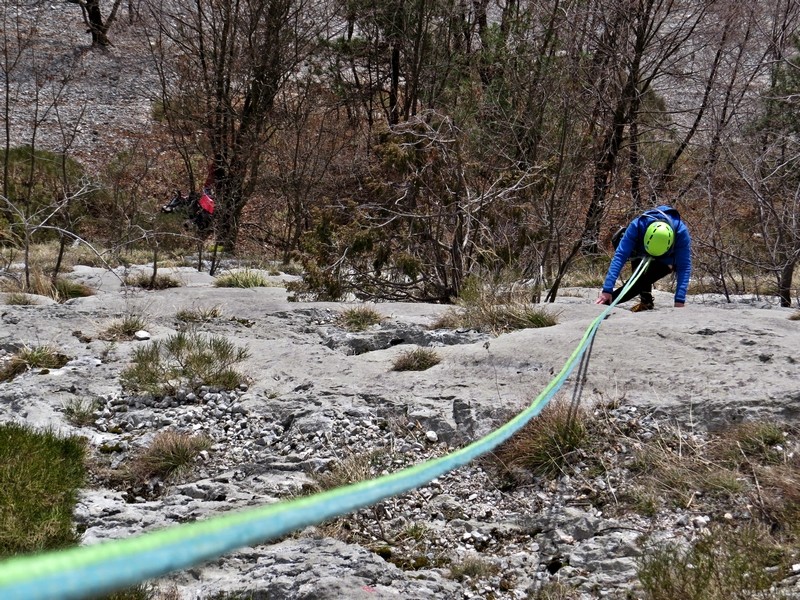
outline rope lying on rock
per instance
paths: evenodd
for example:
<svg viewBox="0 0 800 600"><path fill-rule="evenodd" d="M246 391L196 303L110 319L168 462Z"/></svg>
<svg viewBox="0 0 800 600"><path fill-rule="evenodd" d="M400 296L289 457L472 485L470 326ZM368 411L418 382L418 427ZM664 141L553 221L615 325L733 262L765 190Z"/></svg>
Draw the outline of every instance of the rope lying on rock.
<svg viewBox="0 0 800 600"><path fill-rule="evenodd" d="M614 301L592 321L575 349L561 370L529 406L504 425L467 446L444 456L374 479L338 488L311 496L218 516L204 521L179 525L128 539L112 541L33 556L18 557L0 563L0 597L4 600L68 600L85 598L128 586L209 560L241 547L265 542L295 530L346 514L424 485L490 451L511 437L542 411L566 380L592 341L599 326L618 301ZM623 293L633 285L649 264L649 259L644 259L624 288Z"/></svg>

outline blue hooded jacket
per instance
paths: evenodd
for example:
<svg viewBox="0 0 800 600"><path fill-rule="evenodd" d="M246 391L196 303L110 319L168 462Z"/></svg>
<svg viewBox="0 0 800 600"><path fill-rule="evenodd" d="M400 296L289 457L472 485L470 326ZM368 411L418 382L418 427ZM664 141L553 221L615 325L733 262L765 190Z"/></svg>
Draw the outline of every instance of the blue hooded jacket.
<svg viewBox="0 0 800 600"><path fill-rule="evenodd" d="M667 205L663 205L653 209L647 210L629 224L616 250L603 285L602 292L611 293L625 263L631 258L642 258L647 256L643 243L644 235L648 226L655 221L666 221L671 225L675 233L675 241L671 249L664 255L652 258L656 261L673 266L675 271L677 284L674 298L675 302L685 302L686 294L691 273L691 241L688 229L681 219L677 210Z"/></svg>

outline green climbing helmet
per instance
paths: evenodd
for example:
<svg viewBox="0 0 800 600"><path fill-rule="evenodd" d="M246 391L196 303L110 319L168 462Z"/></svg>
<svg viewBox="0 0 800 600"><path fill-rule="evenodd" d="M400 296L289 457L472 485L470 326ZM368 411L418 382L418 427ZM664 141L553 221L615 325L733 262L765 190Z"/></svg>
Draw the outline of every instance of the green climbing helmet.
<svg viewBox="0 0 800 600"><path fill-rule="evenodd" d="M675 236L673 228L665 222L661 221L657 221L652 223L647 227L644 238L644 246L647 253L652 256L656 257L661 256L668 252L673 246Z"/></svg>

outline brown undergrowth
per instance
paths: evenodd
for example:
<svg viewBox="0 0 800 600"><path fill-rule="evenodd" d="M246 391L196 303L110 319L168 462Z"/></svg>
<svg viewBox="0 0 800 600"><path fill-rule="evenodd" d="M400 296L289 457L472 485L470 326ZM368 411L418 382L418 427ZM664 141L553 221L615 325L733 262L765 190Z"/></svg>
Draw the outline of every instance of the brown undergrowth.
<svg viewBox="0 0 800 600"><path fill-rule="evenodd" d="M714 432L688 430L677 424L656 423L634 413L622 419L614 410L618 405L599 405L590 411L575 407L557 400L484 461L506 489L568 475L577 493L575 501L593 504L609 517L622 517L632 512L648 519L673 521L685 514L691 535L666 544L649 542L647 533L641 539L644 550L639 562L639 580L647 600L721 600L725 598L785 598L778 584L791 573L800 556L800 446L797 429L782 422L742 422ZM598 487L598 478L608 484Z"/></svg>
<svg viewBox="0 0 800 600"><path fill-rule="evenodd" d="M57 369L62 367L71 359L54 347L47 345L40 346L24 346L14 353L11 358L4 363L0 368L0 382L9 381L21 374L33 369L39 369L44 370Z"/></svg>

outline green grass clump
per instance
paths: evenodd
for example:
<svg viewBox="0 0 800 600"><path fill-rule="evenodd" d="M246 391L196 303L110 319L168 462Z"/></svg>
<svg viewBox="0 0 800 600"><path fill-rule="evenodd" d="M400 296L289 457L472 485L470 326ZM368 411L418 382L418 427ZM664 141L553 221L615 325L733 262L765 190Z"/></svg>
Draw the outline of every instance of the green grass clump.
<svg viewBox="0 0 800 600"><path fill-rule="evenodd" d="M191 468L200 452L208 449L213 445L213 441L205 435L192 435L169 430L160 432L155 436L150 445L135 457L131 466L131 472L137 477L142 480L158 477L162 479L168 479L178 477Z"/></svg>
<svg viewBox="0 0 800 600"><path fill-rule="evenodd" d="M224 274L217 278L215 282L215 287L243 288L262 287L269 287L270 283L261 272L248 269L240 270Z"/></svg>
<svg viewBox="0 0 800 600"><path fill-rule="evenodd" d="M428 348L417 348L412 350L404 351L394 359L392 367L393 371L421 371L426 370L440 363L441 359L436 351Z"/></svg>
<svg viewBox="0 0 800 600"><path fill-rule="evenodd" d="M206 308L182 309L176 313L176 319L184 323L190 324L199 323L206 323L222 316L222 309L218 306L215 306Z"/></svg>
<svg viewBox="0 0 800 600"><path fill-rule="evenodd" d="M386 452L377 451L369 453L353 454L333 463L328 470L312 474L314 491L321 492L370 479L376 476L378 471L377 466L381 464L386 455Z"/></svg>
<svg viewBox="0 0 800 600"><path fill-rule="evenodd" d="M92 424L95 420L95 413L98 408L98 402L94 400L76 397L72 397L68 401L64 403L63 408L66 419L71 424L77 427L82 427Z"/></svg>
<svg viewBox="0 0 800 600"><path fill-rule="evenodd" d="M13 423L0 424L0 558L26 553L75 545L78 540L72 524L72 514L78 491L85 483L84 457L85 453L84 441L76 437L61 437L50 431L36 431L29 427Z"/></svg>
<svg viewBox="0 0 800 600"><path fill-rule="evenodd" d="M528 596L529 600L580 600L581 595L578 590L558 581L547 581L539 588L532 595Z"/></svg>
<svg viewBox="0 0 800 600"><path fill-rule="evenodd" d="M84 297L88 297L94 295L94 290L85 284L66 279L58 278L55 283L55 299L59 302L64 302L71 299Z"/></svg>
<svg viewBox="0 0 800 600"><path fill-rule="evenodd" d="M31 296L25 293L17 292L13 292L7 294L5 298L5 305L15 305L19 306L36 305L37 303L35 299Z"/></svg>
<svg viewBox="0 0 800 600"><path fill-rule="evenodd" d="M21 374L31 369L39 368L44 369L54 369L63 367L69 360L69 357L61 353L50 346L44 345L42 346L24 347L15 354L12 357L0 370L0 382L4 381L8 381Z"/></svg>
<svg viewBox="0 0 800 600"><path fill-rule="evenodd" d="M203 385L226 389L233 389L246 381L246 377L232 367L250 356L248 351L238 347L222 336L205 336L193 331L178 332L163 341L156 341L135 350L132 365L122 373L121 379L124 386L130 389L157 394L169 393L180 386L186 386L196 389Z"/></svg>
<svg viewBox="0 0 800 600"><path fill-rule="evenodd" d="M490 458L515 482L526 482L530 475L549 477L555 477L563 473L565 469L590 442L587 426L587 415L583 409L573 410L568 402L556 401L547 405L536 419L532 420L510 439L498 447Z"/></svg>
<svg viewBox="0 0 800 600"><path fill-rule="evenodd" d="M148 324L144 317L139 315L130 314L114 321L99 335L100 339L108 341L114 341L129 340L133 339L136 332L147 328Z"/></svg>
<svg viewBox="0 0 800 600"><path fill-rule="evenodd" d="M496 335L518 329L547 327L557 324L557 316L540 305L530 303L530 291L523 288L516 288L511 285L489 285L475 278L469 278L465 284L458 302L458 307L447 311L434 323L433 328L470 329L489 332Z"/></svg>
<svg viewBox="0 0 800 600"><path fill-rule="evenodd" d="M86 483L85 459L86 455L85 440L74 436L62 437L51 431L37 431L22 424L6 423L0 425L0 559L25 554L74 546L79 540L72 519L78 492ZM150 584L141 584L97 598L104 600L177 600L177 593L160 593Z"/></svg>
<svg viewBox="0 0 800 600"><path fill-rule="evenodd" d="M450 570L450 578L459 581L463 581L468 578L471 579L484 579L497 574L500 570L498 566L488 561L475 557L468 557L459 563L451 565Z"/></svg>
<svg viewBox="0 0 800 600"><path fill-rule="evenodd" d="M648 600L751 600L755 599L774 600L787 597L770 588L787 575L788 556L763 529L751 525L736 529L729 527L716 527L707 535L700 537L689 549L673 544L668 544L646 551L639 561L638 576Z"/></svg>
<svg viewBox="0 0 800 600"><path fill-rule="evenodd" d="M366 306L359 306L344 310L337 316L336 321L338 325L347 330L353 332L363 331L374 325L381 323L384 319L384 316L374 309Z"/></svg>
<svg viewBox="0 0 800 600"><path fill-rule="evenodd" d="M124 282L126 286L136 287L148 290L159 290L180 287L183 285L181 281L169 275L157 274L155 278L150 274L143 272L139 272L124 278Z"/></svg>

